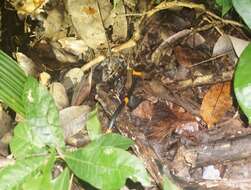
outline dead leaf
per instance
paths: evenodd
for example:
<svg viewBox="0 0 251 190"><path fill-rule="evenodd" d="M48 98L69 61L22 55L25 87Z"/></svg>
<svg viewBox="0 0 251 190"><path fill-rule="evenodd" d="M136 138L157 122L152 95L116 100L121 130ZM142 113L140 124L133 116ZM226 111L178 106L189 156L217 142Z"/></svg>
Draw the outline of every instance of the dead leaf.
<svg viewBox="0 0 251 190"><path fill-rule="evenodd" d="M96 49L101 46L107 46L105 31L103 27L102 22L100 15L99 13L98 15L98 8L96 0L85 0L87 1L79 0L67 0L66 3L66 7L69 13L72 23L78 34L90 48ZM101 14L104 21L107 19L110 14L112 7L112 6L109 0L99 0L99 2L101 10Z"/></svg>
<svg viewBox="0 0 251 190"><path fill-rule="evenodd" d="M174 48L174 53L177 60L180 65L184 65L184 66L188 67L192 65L191 61L190 52L188 48L183 48L180 46L178 46Z"/></svg>
<svg viewBox="0 0 251 190"><path fill-rule="evenodd" d="M90 111L91 110L89 106L83 105L81 106L74 106L68 107L64 109L59 112L60 124L64 132L64 136L65 140L70 137L71 137L76 134L85 127L86 122L87 120L88 114Z"/></svg>
<svg viewBox="0 0 251 190"><path fill-rule="evenodd" d="M85 78L83 77L80 83L77 85L75 90L74 91L72 100L71 104L72 106L76 106L81 105L81 104L89 95L91 91L92 83L92 71L91 71L88 77L89 78Z"/></svg>
<svg viewBox="0 0 251 190"><path fill-rule="evenodd" d="M118 1L114 7L113 8L111 12L109 17L108 18L105 23L107 28L111 25L112 27L113 25L113 30L112 39L113 41L122 40L126 40L127 36L128 29L127 20L126 15L125 17L126 11L123 1Z"/></svg>
<svg viewBox="0 0 251 190"><path fill-rule="evenodd" d="M238 58L235 53L234 50L232 43L230 39L227 35L224 35L219 37L214 45L213 50L212 56L215 56L227 54L233 62L237 62Z"/></svg>
<svg viewBox="0 0 251 190"><path fill-rule="evenodd" d="M229 37L231 41L235 52L238 57L240 57L241 54L245 48L249 45L250 41L245 40L237 38L233 36L229 36L231 35L227 36Z"/></svg>
<svg viewBox="0 0 251 190"><path fill-rule="evenodd" d="M15 53L17 61L19 65L28 77L28 75L34 76L37 76L38 72L38 68L37 70L35 63L28 57L24 54L20 52L16 52L18 53Z"/></svg>
<svg viewBox="0 0 251 190"><path fill-rule="evenodd" d="M195 48L205 43L206 41L204 37L198 33L194 33L196 34L190 36L187 40L186 42L190 48Z"/></svg>
<svg viewBox="0 0 251 190"><path fill-rule="evenodd" d="M68 107L69 105L69 101L65 88L61 83L57 82L54 82L49 86L50 92L53 98L58 109L61 110L64 108Z"/></svg>
<svg viewBox="0 0 251 190"><path fill-rule="evenodd" d="M92 15L96 13L97 12L95 8L88 6L90 7L85 7L83 8L83 12L84 12L89 15Z"/></svg>
<svg viewBox="0 0 251 190"><path fill-rule="evenodd" d="M154 109L154 105L149 101L144 101L142 102L138 105L136 109L134 109L132 113L133 115L142 119L146 119L151 120L151 119L153 115Z"/></svg>
<svg viewBox="0 0 251 190"><path fill-rule="evenodd" d="M230 93L230 86L231 88L230 82L226 82L224 83L220 83L212 86L208 91L204 97L203 100L200 110L200 114L205 122L207 123L208 127L209 128L213 126L215 124L222 118L226 111L227 111L231 108L232 104L232 99Z"/></svg>

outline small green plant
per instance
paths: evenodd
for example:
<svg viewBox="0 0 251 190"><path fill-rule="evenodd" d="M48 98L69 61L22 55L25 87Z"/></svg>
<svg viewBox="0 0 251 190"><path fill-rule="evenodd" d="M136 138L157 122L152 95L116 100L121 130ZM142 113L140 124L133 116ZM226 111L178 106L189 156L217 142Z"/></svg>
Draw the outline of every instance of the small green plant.
<svg viewBox="0 0 251 190"><path fill-rule="evenodd" d="M0 49L0 100L1 100L11 108L21 115L24 116L24 108L22 102L22 95L24 87L25 82L27 78L21 68L17 65L15 61L2 51Z"/></svg>
<svg viewBox="0 0 251 190"><path fill-rule="evenodd" d="M251 16L250 12L251 8L251 1L249 0L216 0L216 4L222 8L222 16L223 16L233 7L236 11L242 18L248 27L251 28Z"/></svg>
<svg viewBox="0 0 251 190"><path fill-rule="evenodd" d="M251 121L251 73L250 75L251 67L251 44L249 44L242 53L240 57L239 62L236 68L234 80L234 89L235 95L242 111L246 114L247 117L250 125Z"/></svg>
<svg viewBox="0 0 251 190"><path fill-rule="evenodd" d="M100 125L99 121L95 112L92 113L88 122L87 126L90 136L94 140L85 147L72 151L67 150L64 141L63 132L59 125L59 114L53 99L45 87L39 84L38 81L31 77L23 77L19 82L25 83L20 86L20 91L16 95L22 108L24 120L15 127L14 131L14 135L10 143L10 149L16 163L0 170L0 190L69 190L70 178L71 173L81 179L100 189L115 190L120 189L124 185L127 178L140 182L144 185L149 185L149 178L142 162L138 158L126 151L133 143L130 139L117 134L101 134ZM64 171L53 180L52 173L55 163L59 160L65 163ZM7 88L4 83L0 79L0 87ZM7 57L6 59L17 67L15 62ZM7 97L4 101L9 105L9 100ZM15 110L17 106L11 107ZM22 91L22 95L19 96Z"/></svg>

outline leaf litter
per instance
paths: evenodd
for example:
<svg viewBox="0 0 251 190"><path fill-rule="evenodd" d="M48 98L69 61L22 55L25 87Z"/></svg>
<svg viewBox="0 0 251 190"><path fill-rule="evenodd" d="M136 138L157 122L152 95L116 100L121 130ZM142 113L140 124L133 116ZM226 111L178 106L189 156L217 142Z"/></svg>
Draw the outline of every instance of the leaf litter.
<svg viewBox="0 0 251 190"><path fill-rule="evenodd" d="M248 138L251 133L250 129L243 130L244 123L238 113L238 108L233 102L231 84L233 73L237 59L250 40L238 25L230 31L227 20L205 13L199 14L198 10L206 10L203 5L193 3L177 2L163 2L158 5L137 1L117 1L112 3L106 0L89 0L85 2L78 0L69 0L63 1L57 0L55 4L45 1L39 3L27 1L21 6L14 3L14 7L20 15L25 15L42 24L38 25L34 28L30 20L26 24L35 38L31 38L26 50L21 49L21 53L29 60L26 66L29 73L33 74L38 71L45 71L51 80L41 81L46 86L54 86L52 93L55 101L59 109L60 125L63 129L65 142L69 145L79 147L78 140L82 141L80 146L85 146L76 152L67 154L67 160L72 170L76 170L78 177L91 182L95 186L100 188L119 187L125 182L111 180L106 184L89 178L88 173L83 176L77 166L90 167L75 159L74 154L89 154L96 158L91 161L98 164L100 160L93 155L97 153L104 157L106 153L124 155L116 160L107 160L111 167L117 168L122 160L128 158L124 176L141 181L143 185L149 185L146 181L146 174L133 171L132 164L137 162L125 152L109 147L103 147L97 152L92 152L92 139L98 139L102 132L107 132L107 127L112 120L115 124L111 131L117 131L135 141L132 151L143 160L152 180L152 187L162 186L166 176L184 188L194 188L209 187L213 184L210 180L217 167L217 181L213 185L219 188L234 188L233 182L237 177L230 170L236 172L243 164L248 167L250 163L249 158L251 154L247 147L236 150L227 149L230 141L235 148L242 143L248 143ZM99 106L95 119L95 126L88 124L88 115L98 102ZM66 169L57 180L70 179ZM20 150L14 150L15 156L24 156ZM26 145L32 149L35 145L28 141ZM244 180L240 185L244 186L251 185ZM134 69L134 74L129 77L130 69ZM174 180L178 178L182 179L184 183ZM142 168L142 163L137 163L137 167ZM60 88L55 88L55 84L59 84ZM15 130L20 130L21 126L17 126ZM31 165L32 171L37 165ZM245 152L245 156L237 157ZM19 64L25 64L21 59ZM225 144L226 149L220 149ZM250 175L242 177L248 179ZM202 173L199 167L204 168Z"/></svg>

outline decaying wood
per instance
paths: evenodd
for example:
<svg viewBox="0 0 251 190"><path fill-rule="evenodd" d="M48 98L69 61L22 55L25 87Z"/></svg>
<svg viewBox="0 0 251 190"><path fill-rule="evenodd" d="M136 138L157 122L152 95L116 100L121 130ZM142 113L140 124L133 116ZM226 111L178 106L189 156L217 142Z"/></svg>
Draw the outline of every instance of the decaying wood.
<svg viewBox="0 0 251 190"><path fill-rule="evenodd" d="M156 161L160 160L154 152L150 147L145 138L144 134L140 135L139 137L140 132L130 123L130 116L129 116L127 111L124 111L127 109L123 109L121 115L117 118L117 122L116 127L119 131L123 135L128 137L133 140L135 144L132 148L135 154L143 160L146 166L146 167L154 181L157 185L161 186L162 182L162 175L157 164L161 164ZM108 95L100 86L97 90L97 96L96 98L100 103L104 110L110 110L106 113L111 116L112 112L114 112L116 108L115 109L116 104L110 99ZM136 129L133 132L132 129Z"/></svg>
<svg viewBox="0 0 251 190"><path fill-rule="evenodd" d="M190 79L176 82L169 84L168 83L168 88L177 90L176 89L180 90L185 89L190 87L194 87L204 85L213 84L221 82L229 81L232 80L233 75L234 71L227 71L220 74L212 74L201 76L198 77L194 79Z"/></svg>
<svg viewBox="0 0 251 190"><path fill-rule="evenodd" d="M209 144L205 144L200 146L191 147L189 148L181 147L183 156L187 163L188 163L193 167L199 167L211 164L220 163L224 162L231 161L239 160L247 158L251 156L251 135L246 136L229 140L227 140L217 141Z"/></svg>
<svg viewBox="0 0 251 190"><path fill-rule="evenodd" d="M126 112L122 111L122 113L119 117L117 121L117 128L121 134L128 137L134 141L135 143L133 147L132 148L135 154L144 161L145 165L151 176L154 180L157 185L160 187L163 181L163 174L160 169L161 165L162 165L161 160L154 152L143 134L139 135L142 133L135 131L135 127L129 122L128 122L130 119L129 115L126 114Z"/></svg>
<svg viewBox="0 0 251 190"><path fill-rule="evenodd" d="M196 179L201 186L205 186L207 190L208 189L212 189L216 187L218 188L216 189L223 189L230 190L235 189L233 190L239 189L243 190L247 190L251 189L251 159L247 159L245 160L230 162L228 163L223 165L224 169L223 173L222 171L222 176L217 180L212 180L200 178L196 178Z"/></svg>

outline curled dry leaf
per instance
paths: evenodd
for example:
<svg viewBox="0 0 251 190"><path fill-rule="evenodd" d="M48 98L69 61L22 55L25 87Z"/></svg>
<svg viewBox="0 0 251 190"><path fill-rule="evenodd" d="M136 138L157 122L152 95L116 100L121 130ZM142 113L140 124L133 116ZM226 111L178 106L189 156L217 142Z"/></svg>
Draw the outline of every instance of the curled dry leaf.
<svg viewBox="0 0 251 190"><path fill-rule="evenodd" d="M230 90L231 86L230 82L226 82L224 83L220 83L212 86L206 94L203 99L203 101L200 110L200 114L204 120L208 125L209 128L219 121L226 111L230 109L232 105L232 99L230 94Z"/></svg>
<svg viewBox="0 0 251 190"><path fill-rule="evenodd" d="M70 70L64 75L62 83L64 86L68 94L72 92L75 87L79 84L84 76L84 72L79 68L73 68Z"/></svg>
<svg viewBox="0 0 251 190"><path fill-rule="evenodd" d="M72 102L71 100L71 105L76 106L81 105L81 104L89 95L91 91L92 83L92 70L87 78L85 78L83 77L79 84L76 87L73 93Z"/></svg>
<svg viewBox="0 0 251 190"><path fill-rule="evenodd" d="M69 106L69 101L65 88L61 83L57 82L53 82L50 86L50 92L54 99L56 105L59 110L63 110L62 109Z"/></svg>
<svg viewBox="0 0 251 190"><path fill-rule="evenodd" d="M24 54L20 52L17 52L15 55L18 63L19 65L25 73L28 77L28 75L35 76L38 74L38 71L34 62L28 57Z"/></svg>

